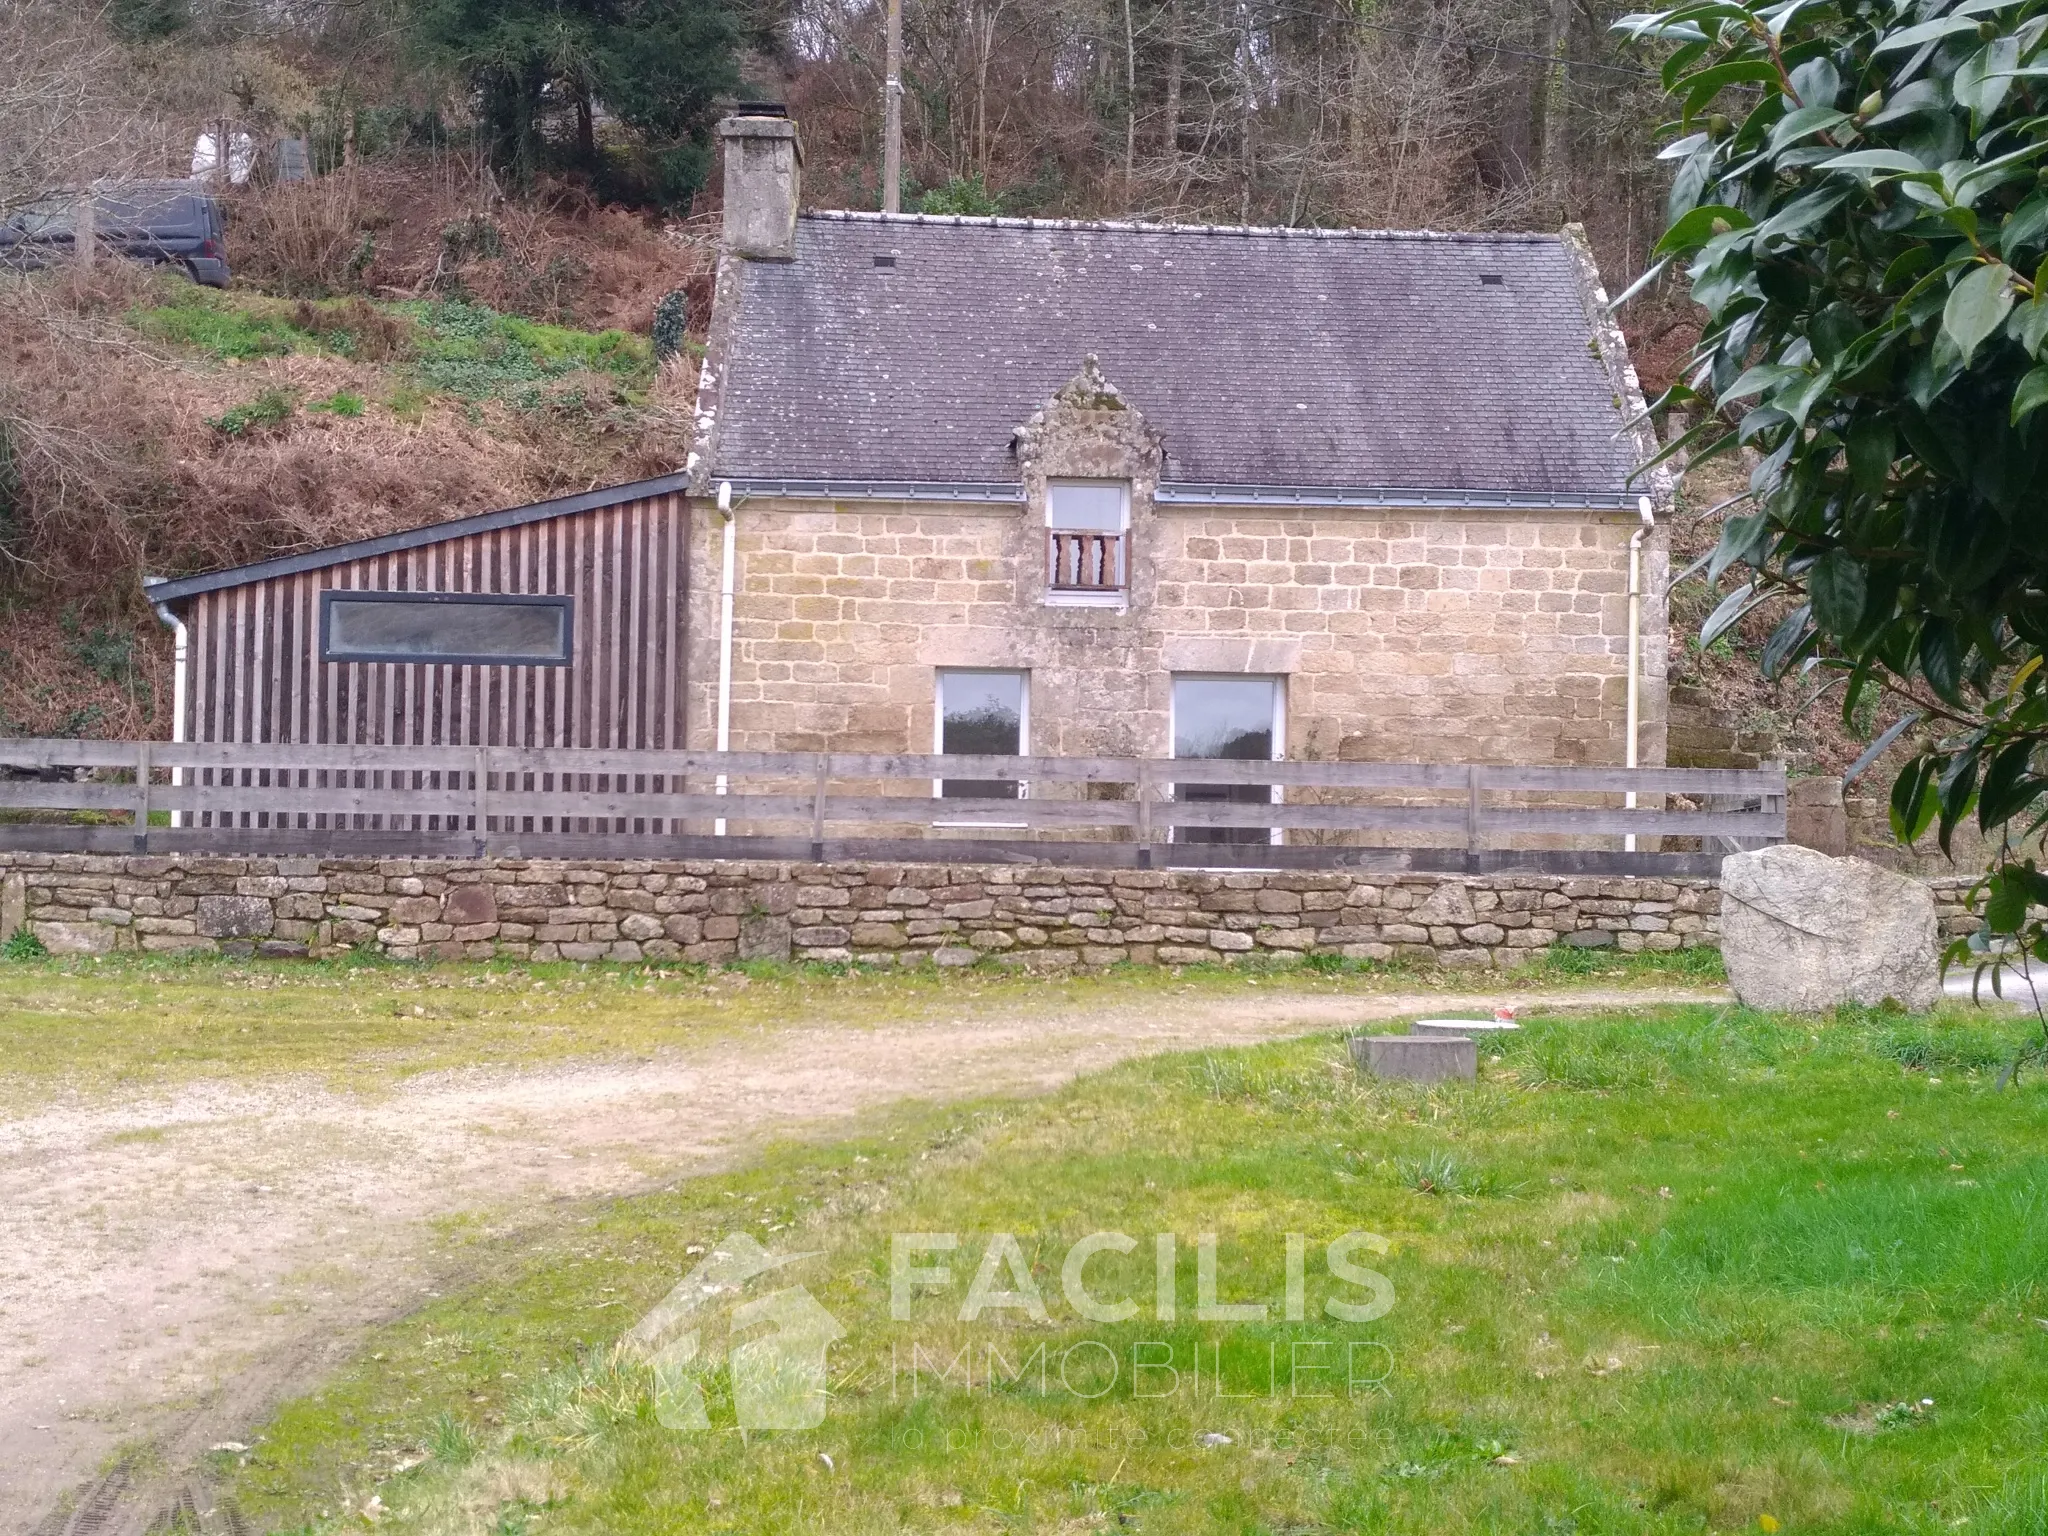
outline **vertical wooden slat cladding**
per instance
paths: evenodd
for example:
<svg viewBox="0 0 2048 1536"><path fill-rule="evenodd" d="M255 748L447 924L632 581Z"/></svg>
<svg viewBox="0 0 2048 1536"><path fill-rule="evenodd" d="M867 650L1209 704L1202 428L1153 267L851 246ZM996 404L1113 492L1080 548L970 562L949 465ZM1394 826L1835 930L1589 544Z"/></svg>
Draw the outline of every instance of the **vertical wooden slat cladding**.
<svg viewBox="0 0 2048 1536"><path fill-rule="evenodd" d="M195 595L188 613L188 740L203 741L661 748L683 743L683 677L687 538L685 498L668 494L433 543L417 548ZM320 593L328 589L443 591L575 596L573 659L566 668L429 664L329 663L320 661Z"/></svg>

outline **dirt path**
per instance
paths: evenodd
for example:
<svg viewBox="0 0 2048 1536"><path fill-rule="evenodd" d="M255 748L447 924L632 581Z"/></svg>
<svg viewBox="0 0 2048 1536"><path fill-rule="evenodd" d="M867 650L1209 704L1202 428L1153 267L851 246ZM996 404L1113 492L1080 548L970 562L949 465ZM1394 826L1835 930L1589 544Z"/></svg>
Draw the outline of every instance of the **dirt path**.
<svg viewBox="0 0 2048 1536"><path fill-rule="evenodd" d="M0 1123L0 1532L123 1529L148 1512L135 1501L99 1520L36 1524L122 1449L148 1445L175 1471L217 1441L244 1435L275 1400L313 1384L367 1323L405 1308L451 1272L433 1218L473 1211L510 1229L553 1199L628 1192L677 1175L715 1170L776 1133L823 1130L893 1100L1039 1091L1137 1054L1251 1042L1376 1019L1489 1006L1501 995L1288 996L1175 1001L1027 1018L955 1016L869 1030L790 1026L644 1062L436 1074L370 1098L291 1081L183 1087L144 1102L46 1111ZM1546 1006L1698 1001L1716 993L1636 989L1544 997Z"/></svg>

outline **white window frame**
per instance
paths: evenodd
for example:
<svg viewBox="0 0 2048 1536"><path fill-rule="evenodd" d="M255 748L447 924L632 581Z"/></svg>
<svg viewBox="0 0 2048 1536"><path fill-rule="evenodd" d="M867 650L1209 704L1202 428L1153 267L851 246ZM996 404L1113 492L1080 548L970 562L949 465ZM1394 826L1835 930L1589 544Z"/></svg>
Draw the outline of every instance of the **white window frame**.
<svg viewBox="0 0 2048 1536"><path fill-rule="evenodd" d="M1114 592L1086 592L1054 591L1047 575L1044 602L1049 606L1125 609L1128 605L1128 597L1134 561L1130 538L1131 520L1131 486L1128 480L1064 477L1047 480L1046 487L1044 528L1048 533L1061 527L1054 519L1054 505L1058 490L1063 487L1112 487L1120 493L1119 525L1115 531L1121 537L1124 583Z"/></svg>
<svg viewBox="0 0 2048 1536"><path fill-rule="evenodd" d="M1271 685L1273 701L1270 762L1285 761L1286 741L1287 674L1270 673L1174 672L1169 675L1168 743L1171 760L1180 760L1177 748L1178 685L1182 682L1229 681L1237 682L1264 681ZM1284 846L1285 828L1268 828L1268 845ZM1269 787L1269 804L1284 804L1284 785L1274 784ZM1170 778L1165 789L1168 800L1174 799L1174 783ZM1183 828L1175 827L1172 840L1179 843ZM1186 761L1214 761L1218 759L1190 758Z"/></svg>
<svg viewBox="0 0 2048 1536"><path fill-rule="evenodd" d="M1028 756L1031 724L1031 672L1028 668L998 667L942 666L934 669L934 720L932 752L944 756L945 700L945 680L950 675L977 676L1012 676L1020 679L1019 732L1019 757ZM969 827L1019 829L1028 828L1030 823L973 818L940 820L933 823L933 827ZM935 777L931 782L933 799L944 799L944 779ZM1019 779L1017 799L1030 798L1029 783Z"/></svg>

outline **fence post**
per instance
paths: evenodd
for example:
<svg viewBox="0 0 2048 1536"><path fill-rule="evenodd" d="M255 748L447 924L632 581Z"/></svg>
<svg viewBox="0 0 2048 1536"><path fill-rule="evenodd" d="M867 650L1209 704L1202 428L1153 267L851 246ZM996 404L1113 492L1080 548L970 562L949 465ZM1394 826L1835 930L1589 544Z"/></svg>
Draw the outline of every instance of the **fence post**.
<svg viewBox="0 0 2048 1536"><path fill-rule="evenodd" d="M489 846L487 815L487 750L479 745L474 752L474 805L476 856L482 858L488 856Z"/></svg>
<svg viewBox="0 0 2048 1536"><path fill-rule="evenodd" d="M148 852L148 840L151 794L152 758L151 742L143 741L137 744L137 772L134 817L133 846L135 853L142 854Z"/></svg>
<svg viewBox="0 0 2048 1536"><path fill-rule="evenodd" d="M1153 832L1152 806L1150 797L1152 781L1149 759L1140 759L1137 765L1137 777L1134 791L1137 801L1137 833L1139 846L1136 857L1137 867L1142 869L1152 868L1153 854L1152 850Z"/></svg>
<svg viewBox="0 0 2048 1536"><path fill-rule="evenodd" d="M824 837L826 792L829 775L830 753L819 753L816 759L815 766L811 844L812 860L821 864L824 860Z"/></svg>
<svg viewBox="0 0 2048 1536"><path fill-rule="evenodd" d="M1481 767L1470 763L1467 767L1467 799L1465 823L1466 843L1466 860L1468 871L1477 872L1480 848L1481 786Z"/></svg>

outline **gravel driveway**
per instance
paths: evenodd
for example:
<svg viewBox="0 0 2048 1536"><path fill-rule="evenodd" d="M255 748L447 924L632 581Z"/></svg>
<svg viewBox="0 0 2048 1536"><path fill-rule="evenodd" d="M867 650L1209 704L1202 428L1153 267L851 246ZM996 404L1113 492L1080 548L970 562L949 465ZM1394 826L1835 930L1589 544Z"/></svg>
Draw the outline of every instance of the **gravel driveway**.
<svg viewBox="0 0 2048 1536"><path fill-rule="evenodd" d="M1401 1016L1488 1007L1502 996L1274 994L1124 1003L1026 1018L973 1016L970 1004L927 1022L872 1028L787 1026L645 1061L438 1073L371 1096L292 1079L189 1085L132 1102L42 1108L0 1122L0 1531L77 1536L141 1528L163 1488L99 1480L124 1451L149 1448L143 1463L178 1472L216 1442L244 1437L278 1400L306 1389L350 1350L361 1329L462 1278L435 1219L465 1213L505 1231L549 1218L550 1202L622 1193L729 1165L775 1134L818 1134L894 1100L1041 1091L1133 1055L1262 1040ZM1712 1001L1714 992L1635 988L1545 996L1545 1006Z"/></svg>

